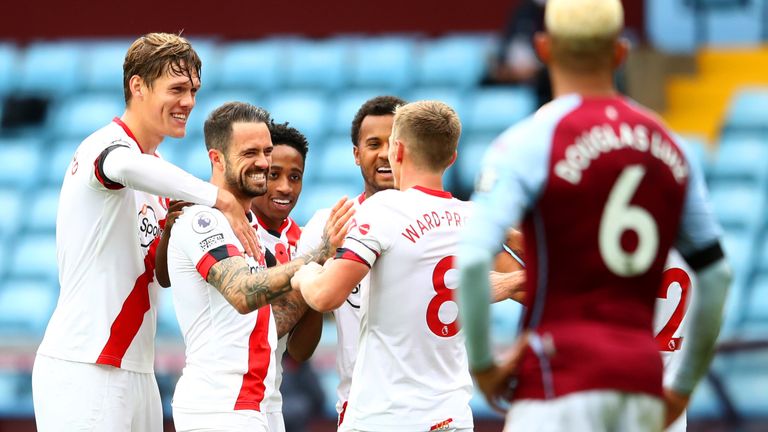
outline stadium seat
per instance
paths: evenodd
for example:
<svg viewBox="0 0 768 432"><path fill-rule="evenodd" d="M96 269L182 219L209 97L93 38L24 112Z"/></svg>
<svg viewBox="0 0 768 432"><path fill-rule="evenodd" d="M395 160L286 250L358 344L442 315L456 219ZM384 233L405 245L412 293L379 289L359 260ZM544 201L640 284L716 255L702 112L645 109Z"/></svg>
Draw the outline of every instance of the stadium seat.
<svg viewBox="0 0 768 432"><path fill-rule="evenodd" d="M180 152L178 158L180 162L179 166L186 171L199 178L207 181L211 178L212 172L211 163L202 137L198 136L195 141L187 140L183 143L186 148L186 152Z"/></svg>
<svg viewBox="0 0 768 432"><path fill-rule="evenodd" d="M343 39L332 39L321 41L300 41L289 45L288 52L288 68L286 78L286 85L294 88L335 90L341 88L348 80L350 49L349 42Z"/></svg>
<svg viewBox="0 0 768 432"><path fill-rule="evenodd" d="M755 187L762 187L768 178L768 144L759 140L737 140L728 139L721 142L712 164L710 175L712 180L729 180L742 181L754 184Z"/></svg>
<svg viewBox="0 0 768 432"><path fill-rule="evenodd" d="M390 92L380 89L357 89L347 90L340 94L332 103L333 107L331 111L333 117L329 119L330 123L330 132L336 134L345 134L349 136L351 128L351 124L356 113L364 102L374 97L384 95L390 95Z"/></svg>
<svg viewBox="0 0 768 432"><path fill-rule="evenodd" d="M477 90L473 96L469 96L467 115L463 124L467 131L489 133L499 133L534 112L536 105L535 98L531 89L524 87L516 88L486 89Z"/></svg>
<svg viewBox="0 0 768 432"><path fill-rule="evenodd" d="M325 95L321 92L311 91L298 91L287 91L274 93L267 101L266 106L275 122L280 123L288 121L290 125L296 128L306 136L310 143L314 143L324 135L328 126L326 119L329 109Z"/></svg>
<svg viewBox="0 0 768 432"><path fill-rule="evenodd" d="M377 38L369 38L360 40L353 44L352 85L359 87L385 87L393 91L403 89L409 86L412 82L415 71L415 39L404 37L379 37Z"/></svg>
<svg viewBox="0 0 768 432"><path fill-rule="evenodd" d="M292 214L292 216L300 226L304 226L316 211L325 208L330 208L343 196L353 199L362 192L360 182L314 182L305 184L299 201Z"/></svg>
<svg viewBox="0 0 768 432"><path fill-rule="evenodd" d="M25 226L27 230L34 231L40 231L51 234L55 234L57 212L58 208L60 191L58 187L40 188L35 190L31 195L31 212L25 219Z"/></svg>
<svg viewBox="0 0 768 432"><path fill-rule="evenodd" d="M202 64L201 73L201 93L212 91L218 88L220 83L219 80L222 72L222 66L220 58L221 46L214 39L204 38L196 38L192 37L189 41L201 60Z"/></svg>
<svg viewBox="0 0 768 432"><path fill-rule="evenodd" d="M749 320L758 320L768 323L768 272L763 271L757 274L752 283L748 298L745 304L747 309L745 312L745 318Z"/></svg>
<svg viewBox="0 0 768 432"><path fill-rule="evenodd" d="M220 67L218 87L223 88L243 88L257 90L273 90L282 85L286 72L286 51L283 43L272 41L262 41L258 42L244 42L231 44L223 48L219 59Z"/></svg>
<svg viewBox="0 0 768 432"><path fill-rule="evenodd" d="M3 245L2 241L17 233L17 231L21 225L22 221L26 215L22 213L23 192L16 188L4 187L0 189L0 207L3 213L3 222L0 226L0 245ZM26 210L26 205L23 209Z"/></svg>
<svg viewBox="0 0 768 432"><path fill-rule="evenodd" d="M467 193L473 190L476 177L479 171L484 156L491 143L495 137L494 135L470 135L460 141L458 152L458 158L456 163L457 175L457 187L462 191Z"/></svg>
<svg viewBox="0 0 768 432"><path fill-rule="evenodd" d="M746 280L754 264L754 249L755 237L753 232L747 231L733 231L725 230L722 240L722 244L724 251L729 263L733 270L735 278Z"/></svg>
<svg viewBox="0 0 768 432"><path fill-rule="evenodd" d="M738 92L732 97L731 102L725 122L726 130L760 130L765 131L768 127L768 89L764 88L745 88Z"/></svg>
<svg viewBox="0 0 768 432"><path fill-rule="evenodd" d="M19 279L13 278L5 281L0 287L0 330L6 337L10 334L33 336L41 336L56 304L57 294L51 283L47 282L28 279Z"/></svg>
<svg viewBox="0 0 768 432"><path fill-rule="evenodd" d="M72 93L80 88L82 84L82 57L83 51L81 43L71 42L35 42L28 46L21 60L19 76L18 90L26 94L45 96L59 96Z"/></svg>
<svg viewBox="0 0 768 432"><path fill-rule="evenodd" d="M57 280L57 265L56 242L54 235L32 234L18 238L16 242L16 247L12 250L10 259L12 264L9 270L10 274L17 277L26 277L52 280Z"/></svg>
<svg viewBox="0 0 768 432"><path fill-rule="evenodd" d="M451 36L424 42L417 64L417 81L420 85L429 86L439 86L443 85L464 88L472 87L478 84L485 69L492 46L479 39L457 36Z"/></svg>
<svg viewBox="0 0 768 432"><path fill-rule="evenodd" d="M0 97L4 96L12 92L17 82L17 69L19 58L16 46L10 43L0 43Z"/></svg>
<svg viewBox="0 0 768 432"><path fill-rule="evenodd" d="M126 108L121 94L114 94L93 94L75 95L63 100L53 108L49 130L58 138L74 138L82 140L109 123L113 118L121 116Z"/></svg>
<svg viewBox="0 0 768 432"><path fill-rule="evenodd" d="M342 182L361 184L362 180L359 167L355 164L352 146L350 139L344 136L340 136L325 141L322 156L320 157L319 172L315 173L312 178L319 181Z"/></svg>
<svg viewBox="0 0 768 432"><path fill-rule="evenodd" d="M84 64L83 73L83 81L84 87L87 91L105 93L118 97L123 97L123 63L128 49L133 41L125 39L126 40L106 40L90 43L84 51L83 60Z"/></svg>
<svg viewBox="0 0 768 432"><path fill-rule="evenodd" d="M40 172L42 160L42 150L41 141L35 138L0 138L0 161L3 161L4 166L0 173L0 186L13 186L20 187L32 184L37 181Z"/></svg>
<svg viewBox="0 0 768 432"><path fill-rule="evenodd" d="M715 212L725 229L746 230L752 231L758 228L763 221L765 216L766 196L765 190L749 182L713 181L710 185L710 196Z"/></svg>
<svg viewBox="0 0 768 432"><path fill-rule="evenodd" d="M60 140L56 142L51 150L51 154L47 163L47 167L43 175L44 183L48 185L60 185L69 169L75 153L81 141L82 140L78 138Z"/></svg>
<svg viewBox="0 0 768 432"><path fill-rule="evenodd" d="M324 141L320 141L309 144L309 150L306 157L305 162L303 181L303 185L313 181L318 178L327 167L323 167L323 156L326 145ZM350 154L352 151L350 148Z"/></svg>

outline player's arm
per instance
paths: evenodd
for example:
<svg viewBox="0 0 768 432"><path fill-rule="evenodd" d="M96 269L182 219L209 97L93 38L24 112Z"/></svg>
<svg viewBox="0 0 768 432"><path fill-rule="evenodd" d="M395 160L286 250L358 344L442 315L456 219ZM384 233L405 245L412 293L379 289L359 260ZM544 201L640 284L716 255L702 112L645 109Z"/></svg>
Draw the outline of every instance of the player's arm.
<svg viewBox="0 0 768 432"><path fill-rule="evenodd" d="M154 156L140 153L124 145L114 145L105 149L95 160L95 178L106 187L116 189L126 186L133 189L150 193L159 196L196 203L218 208L225 215L237 237L241 242L247 253L252 256L259 251L256 236L235 197L229 192L197 178L172 164Z"/></svg>
<svg viewBox="0 0 768 432"><path fill-rule="evenodd" d="M176 220L181 214L184 207L191 205L191 203L183 201L171 201L166 216L162 234L160 238L155 257L155 272L158 283L164 288L170 287L170 280L167 263L167 250L172 228Z"/></svg>
<svg viewBox="0 0 768 432"><path fill-rule="evenodd" d="M302 317L290 334L287 346L287 351L292 358L297 361L302 362L307 360L311 357L319 343L322 334L323 318L323 314L319 312L309 309Z"/></svg>
<svg viewBox="0 0 768 432"><path fill-rule="evenodd" d="M301 293L309 307L318 312L330 312L340 307L349 296L353 290L362 280L369 271L368 265L361 260L339 259L333 259L325 267L315 264L306 265L294 278L293 284Z"/></svg>
<svg viewBox="0 0 768 432"><path fill-rule="evenodd" d="M665 391L665 398L667 405L667 424L673 422L684 410L696 385L706 373L715 351L715 344L720 330L723 310L731 280L731 272L719 241L721 230L707 198L707 193L700 167L694 163L689 163L690 173L679 234L675 245L689 265L695 271L697 281L696 292L687 313L688 322L680 354L680 366L672 376L669 387Z"/></svg>
<svg viewBox="0 0 768 432"><path fill-rule="evenodd" d="M231 256L219 261L211 266L205 279L222 294L238 312L245 314L271 303L276 299L291 291L291 279L294 275L303 265L311 263L324 263L341 243L346 233L346 224L354 212L352 208L352 202L342 198L334 207L324 229L320 245L309 252L289 262L251 274L249 265L242 256Z"/></svg>
<svg viewBox="0 0 768 432"><path fill-rule="evenodd" d="M526 272L523 270L516 270L518 271L504 272L491 271L489 275L489 280L491 288L491 302L495 303L509 299L511 299L519 303L524 303L525 295Z"/></svg>

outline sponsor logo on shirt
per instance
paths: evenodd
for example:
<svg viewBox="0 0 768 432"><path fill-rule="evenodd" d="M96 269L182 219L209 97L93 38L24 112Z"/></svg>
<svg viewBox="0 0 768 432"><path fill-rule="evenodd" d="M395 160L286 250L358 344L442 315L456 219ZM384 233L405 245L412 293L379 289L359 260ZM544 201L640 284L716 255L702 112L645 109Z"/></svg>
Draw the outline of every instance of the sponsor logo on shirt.
<svg viewBox="0 0 768 432"><path fill-rule="evenodd" d="M194 231L200 234L204 234L209 232L213 230L217 225L217 221L213 214L207 211L199 211L193 218L192 223L192 227Z"/></svg>
<svg viewBox="0 0 768 432"><path fill-rule="evenodd" d="M453 422L453 418L449 418L436 424L430 427L430 432L435 431L439 431L448 430L450 427L450 423Z"/></svg>
<svg viewBox="0 0 768 432"><path fill-rule="evenodd" d="M206 252L212 249L225 243L223 234L219 233L209 237L199 242L199 244L203 252Z"/></svg>
<svg viewBox="0 0 768 432"><path fill-rule="evenodd" d="M363 224L358 227L358 231L363 235L366 235L370 230L370 225L368 224Z"/></svg>
<svg viewBox="0 0 768 432"><path fill-rule="evenodd" d="M145 248L149 246L156 237L162 233L157 218L154 208L150 205L145 203L138 213L138 224L139 236L141 247Z"/></svg>

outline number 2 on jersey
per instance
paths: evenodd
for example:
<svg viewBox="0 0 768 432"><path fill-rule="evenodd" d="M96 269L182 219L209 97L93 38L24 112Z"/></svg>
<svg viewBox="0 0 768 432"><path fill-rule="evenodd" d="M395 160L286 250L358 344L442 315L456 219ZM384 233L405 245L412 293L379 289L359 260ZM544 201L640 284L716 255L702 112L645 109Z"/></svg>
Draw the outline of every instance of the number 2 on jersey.
<svg viewBox="0 0 768 432"><path fill-rule="evenodd" d="M680 349L682 337L677 338L673 337L680 325L687 309L687 300L688 294L691 284L691 280L688 274L682 269L673 267L664 271L662 284L656 298L667 299L669 288L675 283L679 284L681 291L680 300L667 323L655 337L660 351L674 351Z"/></svg>
<svg viewBox="0 0 768 432"><path fill-rule="evenodd" d="M627 167L622 171L611 190L602 215L600 223L598 240L600 254L608 269L618 276L629 277L640 275L646 272L651 266L658 251L658 227L653 217L645 208L629 204L645 174L645 168L640 165L632 165ZM638 236L637 246L634 251L628 252L622 247L621 240L623 233L629 230L634 231Z"/></svg>
<svg viewBox="0 0 768 432"><path fill-rule="evenodd" d="M433 288L436 293L427 306L426 317L427 324L431 332L440 337L452 337L458 333L457 317L448 323L444 323L439 316L439 312L442 305L447 302L454 301L454 290L447 287L445 280L446 273L453 268L454 260L454 256L448 256L443 258L438 262L433 271L432 278Z"/></svg>

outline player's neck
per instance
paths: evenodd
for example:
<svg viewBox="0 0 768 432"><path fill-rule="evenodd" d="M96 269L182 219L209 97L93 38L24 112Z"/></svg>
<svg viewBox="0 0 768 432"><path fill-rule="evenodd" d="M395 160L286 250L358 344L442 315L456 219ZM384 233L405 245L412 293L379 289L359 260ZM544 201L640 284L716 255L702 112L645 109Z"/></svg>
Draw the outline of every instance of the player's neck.
<svg viewBox="0 0 768 432"><path fill-rule="evenodd" d="M398 189L403 191L411 188L415 186L419 186L434 190L444 190L443 185L442 174L432 173L432 172L401 170L398 186Z"/></svg>
<svg viewBox="0 0 768 432"><path fill-rule="evenodd" d="M578 94L585 97L612 97L618 94L613 82L613 74L610 70L599 73L573 73L569 71L564 71L552 66L550 70L553 92L555 98L569 94Z"/></svg>
<svg viewBox="0 0 768 432"><path fill-rule="evenodd" d="M279 220L270 218L264 213L259 210L256 206L252 204L251 209L256 216L260 224L265 228L270 231L279 232L281 227L285 223L285 219L281 219Z"/></svg>
<svg viewBox="0 0 768 432"><path fill-rule="evenodd" d="M144 123L143 123L138 115L129 108L124 113L120 118L130 130L133 134L144 154L154 154L162 141L163 136L154 134L142 127Z"/></svg>

